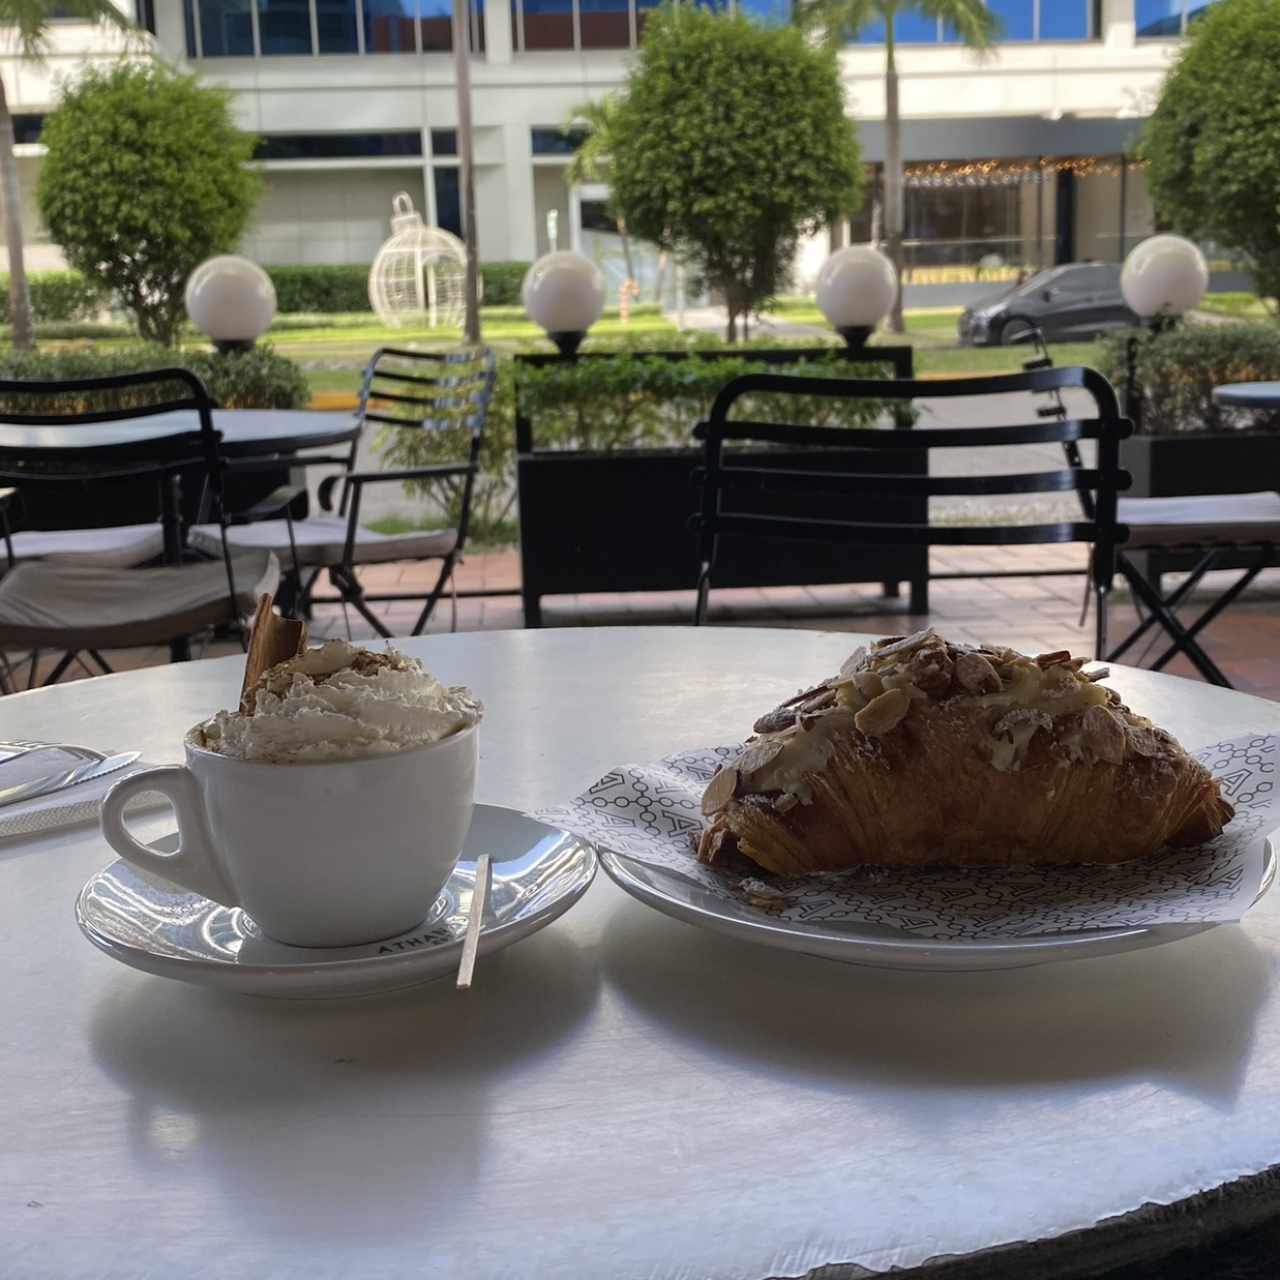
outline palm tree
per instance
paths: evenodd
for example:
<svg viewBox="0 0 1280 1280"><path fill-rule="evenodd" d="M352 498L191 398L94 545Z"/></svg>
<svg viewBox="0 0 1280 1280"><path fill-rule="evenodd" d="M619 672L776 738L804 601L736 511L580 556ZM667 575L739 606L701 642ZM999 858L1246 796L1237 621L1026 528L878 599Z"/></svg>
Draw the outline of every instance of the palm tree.
<svg viewBox="0 0 1280 1280"><path fill-rule="evenodd" d="M886 59L885 80L886 113L885 118L884 215L890 257L899 275L899 285L889 325L894 333L903 333L901 272L904 225L903 179L897 73L895 61L894 20L899 12L910 11L940 19L956 31L965 45L978 51L987 51L1001 30L1001 20L987 8L983 0L795 0L793 21L804 29L816 32L833 45L841 45L848 36L879 20L884 22Z"/></svg>
<svg viewBox="0 0 1280 1280"><path fill-rule="evenodd" d="M478 243L475 203L474 152L471 111L470 67L470 0L453 0L453 55L455 68L458 122L457 141L460 168L463 235L467 249L465 285L465 306L464 335L467 345L478 345L480 341Z"/></svg>
<svg viewBox="0 0 1280 1280"><path fill-rule="evenodd" d="M620 102L618 95L608 95L599 101L586 103L573 109L565 126L566 133L575 127L587 126L586 137L575 151L565 174L566 182L570 187L593 183L610 184L612 171L612 128ZM624 216L610 204L610 211L615 220L620 238L627 281L635 281L635 274L629 237Z"/></svg>
<svg viewBox="0 0 1280 1280"><path fill-rule="evenodd" d="M28 351L34 347L34 326L24 260L20 189L17 171L13 122L3 81L0 77L0 205L3 209L9 266L10 313L14 348ZM76 18L128 30L132 24L110 0L0 0L0 28L5 28L23 57L41 61L46 51L49 25L54 18Z"/></svg>

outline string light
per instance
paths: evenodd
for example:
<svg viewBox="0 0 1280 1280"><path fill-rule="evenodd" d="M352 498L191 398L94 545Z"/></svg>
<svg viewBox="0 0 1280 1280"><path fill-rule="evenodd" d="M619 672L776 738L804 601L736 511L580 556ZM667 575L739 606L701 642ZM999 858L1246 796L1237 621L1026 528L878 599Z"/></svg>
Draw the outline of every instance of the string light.
<svg viewBox="0 0 1280 1280"><path fill-rule="evenodd" d="M1118 176L1123 168L1130 172L1147 167L1145 161L1100 155L1011 160L993 159L963 162L939 161L904 165L904 177L907 185L914 187L1007 186L1043 182L1051 174L1069 172L1077 177Z"/></svg>

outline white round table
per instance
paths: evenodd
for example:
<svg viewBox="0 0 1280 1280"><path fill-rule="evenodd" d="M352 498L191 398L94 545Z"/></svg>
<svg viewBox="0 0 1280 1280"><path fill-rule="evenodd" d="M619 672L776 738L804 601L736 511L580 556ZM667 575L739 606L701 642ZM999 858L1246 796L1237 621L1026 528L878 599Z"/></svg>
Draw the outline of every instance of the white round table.
<svg viewBox="0 0 1280 1280"><path fill-rule="evenodd" d="M78 829L0 846L0 1274L12 1277L263 1274L293 1280L385 1275L752 1280L814 1272L832 1280L901 1268L979 1276L1066 1276L1184 1244L1208 1227L1246 1226L1267 1212L1271 1169L1280 1162L1280 893L1268 896L1242 924L1126 956L1003 972L937 975L863 969L750 946L674 922L628 899L601 876L580 904L539 935L481 962L469 995L443 982L393 996L343 1002L268 1002L169 982L116 965L78 936L72 909L77 890L111 855L93 830ZM639 628L465 634L404 641L446 682L467 682L487 701L479 799L525 809L565 800L617 763L738 736L759 710L836 667L860 637L782 630ZM103 678L0 699L0 734L68 740L175 761L184 729L237 697L242 663L225 658ZM1280 729L1280 706L1241 694L1143 671L1116 669L1113 682L1129 700L1194 746L1213 737Z"/></svg>

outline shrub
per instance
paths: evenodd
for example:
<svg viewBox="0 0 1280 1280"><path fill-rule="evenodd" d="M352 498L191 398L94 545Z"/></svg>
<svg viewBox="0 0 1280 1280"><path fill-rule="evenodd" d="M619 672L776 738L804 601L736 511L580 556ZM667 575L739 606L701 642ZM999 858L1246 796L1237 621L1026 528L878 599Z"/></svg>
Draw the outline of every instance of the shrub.
<svg viewBox="0 0 1280 1280"><path fill-rule="evenodd" d="M524 315L520 292L523 280L531 264L527 262L511 261L504 262L480 263L480 272L482 283L481 303L484 307L501 306L517 306Z"/></svg>
<svg viewBox="0 0 1280 1280"><path fill-rule="evenodd" d="M173 346L184 318L184 289L191 270L208 257L233 250L246 227L261 187L258 175L247 167L255 140L235 127L228 92L203 85L196 77L172 72L157 62L114 61L87 71L64 93L43 126L42 141L47 148L36 189L41 215L72 266L110 290L133 315L144 340Z"/></svg>
<svg viewBox="0 0 1280 1280"><path fill-rule="evenodd" d="M262 345L243 353L177 352L153 344L129 347L43 352L0 351L0 378L10 380L58 380L100 377L148 369L182 367L198 374L220 407L289 409L305 407L310 397L304 374L295 364ZM171 388L152 386L122 389L94 399L95 407L129 408L153 404L168 394L187 394L185 387L175 383ZM0 395L0 411L36 408L34 399L26 394L10 403ZM76 393L69 404L66 397L52 396L45 402L50 408L84 406L83 393Z"/></svg>
<svg viewBox="0 0 1280 1280"><path fill-rule="evenodd" d="M271 266L266 268L276 290L278 311L282 313L312 313L371 312L368 291L369 267L359 265L329 265L325 266Z"/></svg>
<svg viewBox="0 0 1280 1280"><path fill-rule="evenodd" d="M1268 419L1257 412L1221 408L1213 401L1212 388L1230 382L1280 380L1280 326L1257 321L1225 324L1180 324L1156 335L1148 331L1139 335L1138 376L1142 392L1142 429L1145 434L1205 431L1247 427L1280 427L1280 413ZM1121 389L1126 382L1126 351L1130 333L1120 331L1101 340L1100 370Z"/></svg>
<svg viewBox="0 0 1280 1280"><path fill-rule="evenodd" d="M369 267L357 265L271 266L266 269L276 289L278 309L281 314L296 313L334 314L371 311L368 293ZM530 264L521 262L480 263L482 286L482 305L520 305L520 286Z"/></svg>
<svg viewBox="0 0 1280 1280"><path fill-rule="evenodd" d="M1276 304L1280 297L1280 115L1280 7L1272 0L1236 0L1204 9L1190 29L1188 39L1165 82L1141 140L1141 155L1150 162L1146 177L1158 217L1169 229L1243 253L1253 270L1259 293Z"/></svg>
<svg viewBox="0 0 1280 1280"><path fill-rule="evenodd" d="M91 282L78 272L70 271L30 273L27 278L35 321L40 324L61 323L91 320L108 300L101 287ZM0 324L11 324L8 277L0 274Z"/></svg>
<svg viewBox="0 0 1280 1280"><path fill-rule="evenodd" d="M480 541L508 528L515 506L515 429L517 378L521 407L533 421L538 448L600 450L689 445L693 425L706 415L718 390L729 380L744 373L765 370L834 377L885 376L882 366L852 365L834 347L830 357L778 367L751 359L749 347L719 360L695 354L685 361L669 361L646 355L643 349L620 350L604 358L533 367L502 360L484 437L480 475L473 498L473 530ZM891 406L886 402L760 396L742 401L737 412L824 425L855 428L871 426ZM425 433L388 428L379 440L387 466L412 467L454 459L465 453L465 441L448 433ZM444 503L450 519L457 520L456 497ZM701 341L690 346L724 347ZM417 489L434 497L428 484Z"/></svg>

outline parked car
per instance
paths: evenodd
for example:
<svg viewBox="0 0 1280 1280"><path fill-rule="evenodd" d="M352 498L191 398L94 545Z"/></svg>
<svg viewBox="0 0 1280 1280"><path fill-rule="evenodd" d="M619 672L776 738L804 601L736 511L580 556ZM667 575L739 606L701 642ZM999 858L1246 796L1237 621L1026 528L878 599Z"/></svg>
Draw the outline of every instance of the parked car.
<svg viewBox="0 0 1280 1280"><path fill-rule="evenodd" d="M967 307L957 322L961 344L982 345L1009 345L1029 341L1035 328L1039 328L1047 340L1088 340L1110 329L1137 325L1138 317L1127 307L1120 290L1120 264L1082 263L1059 266L1039 272L1004 292Z"/></svg>

